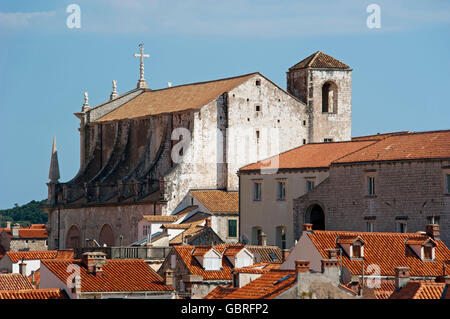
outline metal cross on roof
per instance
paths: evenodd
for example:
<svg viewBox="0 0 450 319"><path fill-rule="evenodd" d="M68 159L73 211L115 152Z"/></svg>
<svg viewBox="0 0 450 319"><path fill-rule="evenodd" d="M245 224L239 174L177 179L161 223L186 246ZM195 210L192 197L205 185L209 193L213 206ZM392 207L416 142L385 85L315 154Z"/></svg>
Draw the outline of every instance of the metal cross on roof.
<svg viewBox="0 0 450 319"><path fill-rule="evenodd" d="M140 59L140 79L139 79L137 87L140 88L147 88L147 86L146 82L144 78L144 58L148 58L151 56L148 54L144 54L144 51L143 44L139 44L140 53L138 54L134 54L135 57L139 57Z"/></svg>

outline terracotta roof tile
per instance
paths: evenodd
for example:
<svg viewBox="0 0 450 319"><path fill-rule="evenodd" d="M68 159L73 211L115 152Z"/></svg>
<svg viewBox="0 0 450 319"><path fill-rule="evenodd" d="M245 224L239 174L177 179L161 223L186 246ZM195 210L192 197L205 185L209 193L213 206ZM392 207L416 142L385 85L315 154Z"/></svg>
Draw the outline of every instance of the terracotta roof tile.
<svg viewBox="0 0 450 319"><path fill-rule="evenodd" d="M219 285L214 289L206 296L205 295L204 299L222 299L231 293L238 289L230 286L223 286Z"/></svg>
<svg viewBox="0 0 450 319"><path fill-rule="evenodd" d="M277 263L282 263L282 250L277 246L267 246L249 245L245 245L246 248L255 256L258 261L258 262Z"/></svg>
<svg viewBox="0 0 450 319"><path fill-rule="evenodd" d="M445 131L424 132L398 135L393 135L352 153L338 159L333 163L345 163L364 162L383 161L404 160L435 159L450 158L450 130Z"/></svg>
<svg viewBox="0 0 450 319"><path fill-rule="evenodd" d="M14 264L22 260L32 260L53 259L57 258L60 259L71 259L75 256L73 250L59 250L61 251L53 250L48 251L33 251L7 252L6 254Z"/></svg>
<svg viewBox="0 0 450 319"><path fill-rule="evenodd" d="M129 291L172 291L174 287L165 285L162 278L144 261L139 259L110 260L106 260L107 262L102 268L102 274L98 276L88 272L84 264L79 260L43 260L41 264L47 268L65 284L71 273L67 271L68 267L73 264L80 266L81 288L81 292L116 292L120 291L124 292Z"/></svg>
<svg viewBox="0 0 450 319"><path fill-rule="evenodd" d="M416 282L408 282L405 286L398 291L393 292L389 299L441 299L446 285L445 283Z"/></svg>
<svg viewBox="0 0 450 319"><path fill-rule="evenodd" d="M372 140L379 140L395 135L400 135L414 133L411 131L399 131L401 132L382 133L380 133L372 135L362 136L356 137L352 137L352 141Z"/></svg>
<svg viewBox="0 0 450 319"><path fill-rule="evenodd" d="M4 291L0 291L0 299L26 299L30 300L35 299L66 299L68 298L62 290L58 289L33 289L29 290L18 290Z"/></svg>
<svg viewBox="0 0 450 319"><path fill-rule="evenodd" d="M328 68L335 69L350 69L350 67L342 62L320 51L318 51L313 54L309 56L290 68L288 69L290 70L308 68L325 68L330 69Z"/></svg>
<svg viewBox="0 0 450 319"><path fill-rule="evenodd" d="M441 240L435 240L436 244L435 261L422 261L405 242L408 239L422 240L429 237L419 233L393 233L371 232L320 231L316 230L307 234L323 258L328 258L326 249L337 249L341 247L335 242L339 236L358 236L365 242L364 247L364 259L350 259L344 252L342 258L343 265L354 275L360 275L362 271L362 262L366 270L370 264L375 264L379 265L382 276L395 276L395 267L409 267L411 276L432 276L434 277L442 275L443 264L450 259L450 251Z"/></svg>
<svg viewBox="0 0 450 319"><path fill-rule="evenodd" d="M239 85L258 74L259 73L254 73L245 75L229 78L206 82L194 83L156 90L148 90L97 120L99 122L119 120L129 118L136 118L159 114L198 109Z"/></svg>
<svg viewBox="0 0 450 319"><path fill-rule="evenodd" d="M33 224L27 227L20 227L19 230L19 238L26 238L43 239L47 239L48 235L45 224ZM12 237L11 228L0 228L0 232L5 231L8 235L11 239Z"/></svg>
<svg viewBox="0 0 450 319"><path fill-rule="evenodd" d="M194 236L205 230L205 227L195 225L190 227L183 232L179 234L172 239L170 240L169 244L171 245L175 245L182 244L182 241L183 237L186 238L190 236Z"/></svg>
<svg viewBox="0 0 450 319"><path fill-rule="evenodd" d="M178 220L178 217L176 216L171 216L153 215L145 215L141 218L143 219L150 222L156 222L154 223L161 222L173 222Z"/></svg>
<svg viewBox="0 0 450 319"><path fill-rule="evenodd" d="M280 264L277 264L264 262L263 263L259 263L249 266L240 268L236 268L233 270L240 273L257 274L261 274L266 273L274 269L278 269L280 266Z"/></svg>
<svg viewBox="0 0 450 319"><path fill-rule="evenodd" d="M223 299L271 299L277 296L281 293L292 287L295 283L295 271L290 271L272 270L262 275L248 284L225 296Z"/></svg>
<svg viewBox="0 0 450 319"><path fill-rule="evenodd" d="M190 193L193 196L198 200L211 212L233 212L238 213L239 209L239 192L230 192L219 190L191 190Z"/></svg>
<svg viewBox="0 0 450 319"><path fill-rule="evenodd" d="M0 290L13 290L28 289L32 289L34 288L31 283L29 279L25 276L21 274L16 273L13 273L9 274L0 274Z"/></svg>
<svg viewBox="0 0 450 319"><path fill-rule="evenodd" d="M376 142L377 141L350 141L348 142L314 143L307 144L282 153L264 160L242 167L239 172L264 169L271 161L271 165L275 165L281 169L296 169L319 168L328 168L332 162L341 157L361 149Z"/></svg>

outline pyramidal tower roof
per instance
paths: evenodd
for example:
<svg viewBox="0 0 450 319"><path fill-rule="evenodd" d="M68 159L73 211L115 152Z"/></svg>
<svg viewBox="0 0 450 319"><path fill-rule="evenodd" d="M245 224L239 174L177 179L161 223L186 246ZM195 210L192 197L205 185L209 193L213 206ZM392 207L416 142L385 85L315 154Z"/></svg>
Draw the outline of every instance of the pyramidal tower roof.
<svg viewBox="0 0 450 319"><path fill-rule="evenodd" d="M51 159L49 175L49 178L51 182L56 182L59 180L60 176L58 160L56 144L56 139L54 136L53 142Z"/></svg>
<svg viewBox="0 0 450 319"><path fill-rule="evenodd" d="M337 59L326 54L320 51L318 51L291 67L289 70L309 68L326 69L350 69L350 67Z"/></svg>

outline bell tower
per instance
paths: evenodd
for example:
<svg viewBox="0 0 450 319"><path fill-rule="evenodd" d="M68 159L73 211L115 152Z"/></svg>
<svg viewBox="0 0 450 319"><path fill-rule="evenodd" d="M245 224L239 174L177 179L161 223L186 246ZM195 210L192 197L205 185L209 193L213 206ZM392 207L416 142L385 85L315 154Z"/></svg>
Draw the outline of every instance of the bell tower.
<svg viewBox="0 0 450 319"><path fill-rule="evenodd" d="M291 94L295 96L307 105L309 136L308 143L312 142L316 143L320 142L343 141L351 140L351 101L352 79L352 70L349 66L338 60L320 51L318 51L291 67L287 73L287 91Z"/></svg>

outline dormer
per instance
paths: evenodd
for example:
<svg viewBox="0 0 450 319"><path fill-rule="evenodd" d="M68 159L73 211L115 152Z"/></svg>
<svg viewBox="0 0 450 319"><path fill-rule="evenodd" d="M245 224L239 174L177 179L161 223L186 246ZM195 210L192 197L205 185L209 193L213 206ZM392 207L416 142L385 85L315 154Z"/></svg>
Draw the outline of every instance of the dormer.
<svg viewBox="0 0 450 319"><path fill-rule="evenodd" d="M338 237L337 239L337 243L339 244L350 259L360 259L364 258L364 246L365 242L358 236L352 236L350 237Z"/></svg>
<svg viewBox="0 0 450 319"><path fill-rule="evenodd" d="M192 254L195 258L200 264L205 271L220 271L222 266L222 256L220 253L210 246L198 246L193 250Z"/></svg>
<svg viewBox="0 0 450 319"><path fill-rule="evenodd" d="M240 247L230 247L225 250L224 254L228 259L235 269L236 268L241 268L253 265L254 255L248 250L242 246Z"/></svg>
<svg viewBox="0 0 450 319"><path fill-rule="evenodd" d="M435 252L436 242L431 238L423 238L425 239L417 238L411 238L406 240L406 243L415 253L422 261L433 260L435 260Z"/></svg>

